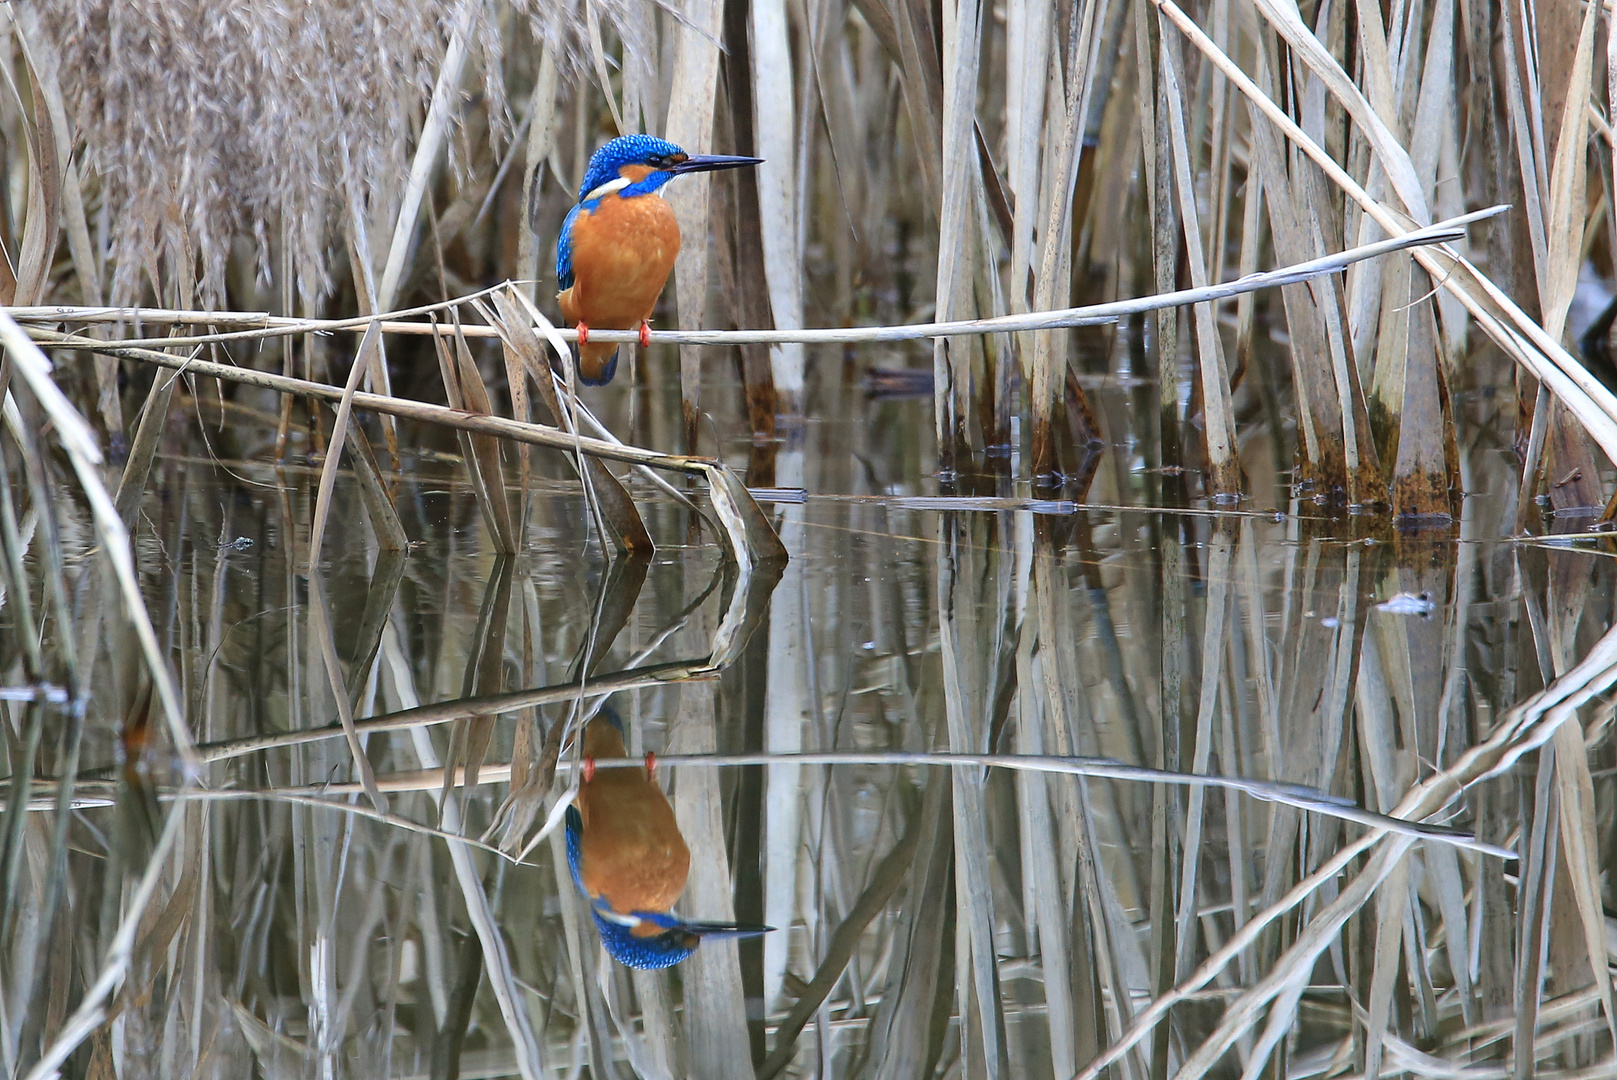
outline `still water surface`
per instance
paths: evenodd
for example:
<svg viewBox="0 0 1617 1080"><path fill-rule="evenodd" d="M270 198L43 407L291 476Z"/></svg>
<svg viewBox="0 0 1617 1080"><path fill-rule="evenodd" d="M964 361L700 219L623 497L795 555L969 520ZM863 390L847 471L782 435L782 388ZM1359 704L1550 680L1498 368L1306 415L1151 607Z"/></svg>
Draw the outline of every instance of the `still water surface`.
<svg viewBox="0 0 1617 1080"><path fill-rule="evenodd" d="M159 463L140 540L145 582L218 798L192 803L112 1022L83 1063L148 1061L163 1076L1071 1076L1118 1043L1109 1076L1362 1075L1366 1068L1498 1077L1535 1060L1547 1075L1612 1061L1603 997L1612 850L1612 549L1608 541L1509 541L1515 457L1478 429L1461 433L1469 496L1454 528L1399 535L1385 521L1292 499L1266 440L1242 447L1256 495L1236 511L1195 504L1160 513L1177 481L1152 471L1135 421L1155 406L1156 387L1112 379L1093 386L1110 443L1083 507L928 509L935 494L930 398L868 399L830 356L805 423L785 429L768 476L742 433L715 426L729 461L761 482L792 562L740 581L714 537L668 496L637 486L658 551L648 560L606 559L591 535L577 482L559 459L538 458L526 546L512 559L494 555L452 440L405 428L406 466L394 479L411 548L401 557L377 549L352 477L340 479L322 578L346 693L359 719L501 694L478 720L450 704L419 723L361 735L386 811L362 793L342 734L291 745L283 733L335 724L339 713L310 618L306 555L317 468L263 464L269 428L191 429ZM707 942L668 971L635 971L610 959L568 872L560 829L531 844L572 774L545 770L565 721L609 690L631 754L782 754L769 766L659 765L692 861L681 916L776 926L765 937ZM1291 782L1379 812L1424 789L1441 822L1523 856L1511 862L1445 841L1390 836L1338 817L1233 791L1033 770L861 762L886 751L1085 756L1178 772ZM678 396L657 383L604 401L628 441L673 446ZM123 790L118 808L83 809L74 880L93 883L134 797ZM440 765L472 751L478 781L445 794ZM989 478L956 488L1017 501L1031 493ZM713 414L741 415L736 388L713 385ZM804 764L791 754L843 751L838 764ZM1493 752L1465 755L1512 724ZM490 852L530 848L520 864Z"/></svg>

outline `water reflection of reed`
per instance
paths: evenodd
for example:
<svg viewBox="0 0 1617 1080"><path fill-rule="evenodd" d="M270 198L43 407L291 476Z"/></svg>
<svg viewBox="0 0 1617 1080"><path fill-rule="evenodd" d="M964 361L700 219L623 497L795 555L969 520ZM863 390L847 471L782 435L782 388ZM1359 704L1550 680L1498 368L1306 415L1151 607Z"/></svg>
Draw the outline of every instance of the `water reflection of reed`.
<svg viewBox="0 0 1617 1080"><path fill-rule="evenodd" d="M406 556L378 546L348 479L337 481L319 594L305 580L317 477L289 475L267 498L237 498L227 473L180 458L158 460L172 498L147 504L154 543L141 550L148 604L196 727L195 784L173 801L184 763L154 732L152 699L118 658L139 646L91 574L83 513L29 486L25 519L10 481L0 491L8 553L29 529L54 529L62 558L7 578L8 611L42 605L36 662L16 639L13 685L88 687L77 714L42 692L6 704L13 778L6 790L4 948L10 1061L22 1072L60 1045L77 1071L149 1054L167 1070L549 1075L579 1061L597 1075L829 1074L1122 1075L1454 1069L1591 1068L1609 1057L1605 892L1610 689L1617 677L1607 562L1590 551L1475 542L1498 503L1475 502L1458 535L1421 539L1296 516L1000 509L940 512L897 500L791 502L776 521L796 553L783 576L735 567L699 536L674 559L585 562L563 554L579 525L577 487L535 485L534 545L514 559L489 555L473 492L461 481L402 488L407 523L437 522L435 542ZM669 756L670 794L693 857L685 914L783 927L771 940L712 943L668 974L628 971L604 959L547 823L567 801L575 762L565 738L608 693L628 722L631 754L769 756L766 769ZM930 754L1107 759L1153 769L1288 782L1395 817L1433 821L1516 851L1516 862L1339 819L1328 804L1058 771L919 764ZM807 442L815 457L777 459L781 484L857 492L885 486ZM645 520L666 550L690 527L686 510L651 500ZM341 686L381 802L363 792L333 687ZM1146 479L1103 471L1092 497L1123 504ZM311 603L323 594L341 679L331 680ZM1431 618L1377 608L1398 593L1429 596ZM127 715L119 769L104 717ZM81 964L42 963L65 949Z"/></svg>

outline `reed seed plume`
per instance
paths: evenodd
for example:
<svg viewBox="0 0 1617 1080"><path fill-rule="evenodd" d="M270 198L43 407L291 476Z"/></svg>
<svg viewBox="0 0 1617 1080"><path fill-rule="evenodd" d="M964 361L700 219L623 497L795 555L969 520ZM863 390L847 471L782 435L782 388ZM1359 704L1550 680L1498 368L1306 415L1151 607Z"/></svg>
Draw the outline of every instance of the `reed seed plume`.
<svg viewBox="0 0 1617 1080"><path fill-rule="evenodd" d="M42 42L56 65L67 114L100 189L101 211L109 221L110 298L116 303L136 301L148 283L197 280L201 300L216 305L225 295L225 270L237 239L249 239L260 281L271 281L279 271L274 254L282 245L300 297L308 304L332 292L339 223L356 206L383 225L373 232L385 237L397 208L414 141L441 63L462 12L493 139L509 137L498 7L455 0L340 0L318 4L255 3L244 0L49 0L20 10L24 31ZM580 68L586 24L584 0L552 4L523 0L515 10L566 71ZM613 28L624 23L625 1L590 5ZM193 268L176 275L177 259Z"/></svg>

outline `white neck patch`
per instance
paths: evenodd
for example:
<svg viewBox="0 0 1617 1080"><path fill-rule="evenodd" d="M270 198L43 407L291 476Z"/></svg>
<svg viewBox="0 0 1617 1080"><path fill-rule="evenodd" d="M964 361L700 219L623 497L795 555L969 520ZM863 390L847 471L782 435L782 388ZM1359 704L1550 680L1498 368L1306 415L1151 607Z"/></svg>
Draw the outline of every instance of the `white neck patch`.
<svg viewBox="0 0 1617 1080"><path fill-rule="evenodd" d="M582 201L588 201L597 199L614 192L620 191L630 185L631 181L626 177L619 177L598 186L587 193Z"/></svg>

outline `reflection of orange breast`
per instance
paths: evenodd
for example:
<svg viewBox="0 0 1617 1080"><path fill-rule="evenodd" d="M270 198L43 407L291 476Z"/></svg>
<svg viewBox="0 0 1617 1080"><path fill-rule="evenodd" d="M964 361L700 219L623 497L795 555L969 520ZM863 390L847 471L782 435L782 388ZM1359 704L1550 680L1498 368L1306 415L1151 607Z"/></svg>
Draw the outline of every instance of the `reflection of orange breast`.
<svg viewBox="0 0 1617 1080"><path fill-rule="evenodd" d="M690 857L667 799L643 768L599 769L591 780L581 786L576 800L583 824L579 865L581 883L592 898L603 899L615 912L666 912L674 906L686 885ZM585 754L591 757L620 757L626 754L621 736L607 721L595 720L586 727Z"/></svg>
<svg viewBox="0 0 1617 1080"><path fill-rule="evenodd" d="M681 248L680 233L672 211L661 197L653 195L623 199L613 192L601 198L594 211L582 211L572 225L574 286L560 294L564 317L571 323L583 322L595 329L633 329L649 317Z"/></svg>

